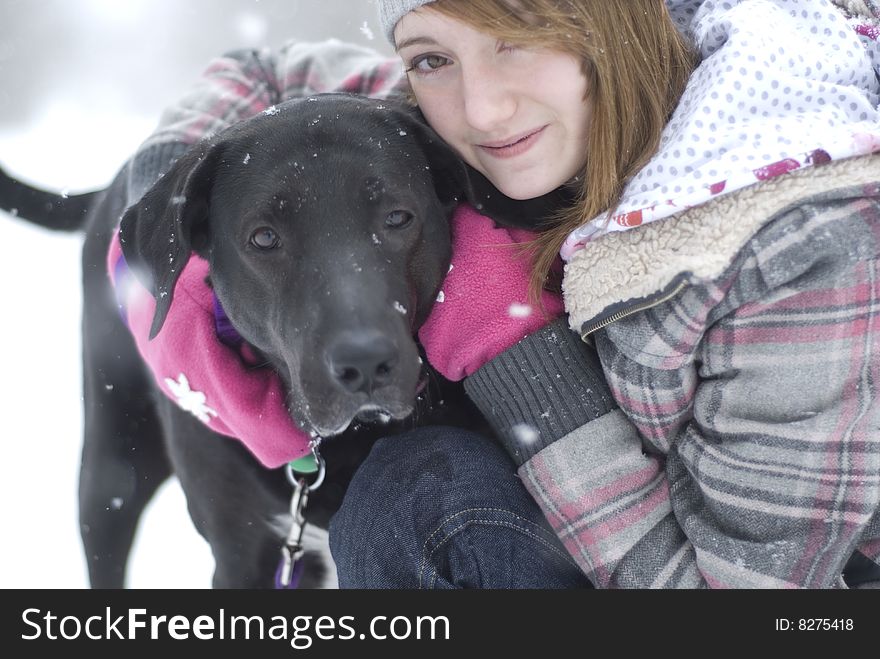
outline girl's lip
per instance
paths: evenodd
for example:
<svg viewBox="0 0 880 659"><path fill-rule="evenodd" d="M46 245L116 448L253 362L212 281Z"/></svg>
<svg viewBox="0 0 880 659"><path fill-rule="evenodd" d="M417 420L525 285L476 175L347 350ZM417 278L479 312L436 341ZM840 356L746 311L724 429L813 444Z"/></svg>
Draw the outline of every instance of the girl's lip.
<svg viewBox="0 0 880 659"><path fill-rule="evenodd" d="M478 147L482 149L491 156L499 158L508 158L520 155L531 148L537 141L547 126L545 125L540 128L510 139L506 139L501 141L479 144Z"/></svg>

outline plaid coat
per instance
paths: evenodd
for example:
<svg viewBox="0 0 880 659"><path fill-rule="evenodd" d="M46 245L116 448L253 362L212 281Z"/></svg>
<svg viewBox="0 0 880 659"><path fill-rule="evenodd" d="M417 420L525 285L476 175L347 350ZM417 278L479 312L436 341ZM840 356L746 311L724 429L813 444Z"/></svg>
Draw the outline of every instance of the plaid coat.
<svg viewBox="0 0 880 659"><path fill-rule="evenodd" d="M867 156L821 166L746 189L658 224L604 237L573 259L566 269L566 300L572 326L592 335L617 408L575 429L524 463L520 473L561 539L595 584L605 587L842 587L841 574L854 549L880 566L880 174L880 156Z"/></svg>

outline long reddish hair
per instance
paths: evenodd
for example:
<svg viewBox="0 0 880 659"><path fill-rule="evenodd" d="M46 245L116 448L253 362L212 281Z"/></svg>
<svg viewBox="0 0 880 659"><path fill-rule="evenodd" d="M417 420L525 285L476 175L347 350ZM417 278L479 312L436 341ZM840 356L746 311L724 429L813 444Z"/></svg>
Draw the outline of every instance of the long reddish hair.
<svg viewBox="0 0 880 659"><path fill-rule="evenodd" d="M540 227L540 236L533 244L533 270L530 289L535 298L545 283L564 241L572 230L611 209L618 203L626 183L644 166L657 150L663 129L676 106L696 63L696 57L674 25L663 0L438 0L428 7L452 18L466 22L481 31L512 43L553 49L573 55L581 61L588 84L588 94L593 104L588 139L586 164L578 179L577 202L554 217L546 218Z"/></svg>

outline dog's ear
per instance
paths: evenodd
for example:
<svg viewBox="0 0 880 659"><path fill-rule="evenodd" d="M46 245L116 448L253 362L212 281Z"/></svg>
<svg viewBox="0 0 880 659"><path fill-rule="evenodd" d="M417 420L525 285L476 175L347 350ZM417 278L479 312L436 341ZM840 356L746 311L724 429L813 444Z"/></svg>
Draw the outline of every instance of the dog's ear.
<svg viewBox="0 0 880 659"><path fill-rule="evenodd" d="M469 165L429 127L420 112L415 111L412 120L416 126L416 132L429 161L438 195L444 203L453 205L462 202L467 202L483 214L491 218L501 226L537 230L555 217L560 210L574 203L576 192L562 187L538 198L523 200L514 200L499 192L484 175Z"/></svg>
<svg viewBox="0 0 880 659"><path fill-rule="evenodd" d="M206 247L208 239L208 218L210 195L216 168L221 156L221 150L217 144L203 142L194 146L176 161L168 172L155 183L138 202L125 211L120 224L120 244L127 264L157 301L150 333L151 340L157 335L164 322L172 302L175 285L192 252Z"/></svg>

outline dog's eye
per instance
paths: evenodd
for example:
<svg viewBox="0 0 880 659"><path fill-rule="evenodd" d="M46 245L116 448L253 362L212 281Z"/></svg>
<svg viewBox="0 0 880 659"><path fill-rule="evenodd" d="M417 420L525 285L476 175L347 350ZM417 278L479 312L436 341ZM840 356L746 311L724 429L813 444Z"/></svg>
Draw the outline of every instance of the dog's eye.
<svg viewBox="0 0 880 659"><path fill-rule="evenodd" d="M267 227L263 227L253 232L250 239L251 244L255 247L262 250L267 250L276 248L280 243L280 239L275 231Z"/></svg>
<svg viewBox="0 0 880 659"><path fill-rule="evenodd" d="M386 227L397 229L407 226L414 218L413 214L402 210L396 210L398 211L393 211L386 216L385 221Z"/></svg>

